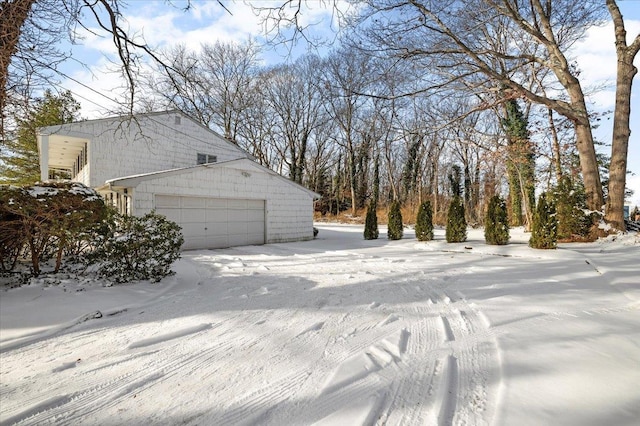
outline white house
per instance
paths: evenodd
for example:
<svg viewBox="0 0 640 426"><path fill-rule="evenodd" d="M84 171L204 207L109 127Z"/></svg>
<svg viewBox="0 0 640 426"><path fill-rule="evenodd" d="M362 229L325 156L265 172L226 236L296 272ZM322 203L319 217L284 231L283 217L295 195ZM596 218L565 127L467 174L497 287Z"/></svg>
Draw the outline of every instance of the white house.
<svg viewBox="0 0 640 426"><path fill-rule="evenodd" d="M171 111L136 115L133 120L120 117L85 121L39 128L38 144L42 180L47 180L56 169L70 172L73 180L94 188L122 213L141 216L154 209L181 225L185 240L184 249L217 248L241 245L305 240L313 238L313 201L320 196L258 164L244 150L180 112Z"/></svg>

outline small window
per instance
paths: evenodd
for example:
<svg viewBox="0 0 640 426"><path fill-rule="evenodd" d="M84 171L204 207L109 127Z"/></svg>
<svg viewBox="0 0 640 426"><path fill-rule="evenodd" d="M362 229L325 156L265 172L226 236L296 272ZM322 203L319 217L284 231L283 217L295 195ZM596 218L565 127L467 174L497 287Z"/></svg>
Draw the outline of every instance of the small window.
<svg viewBox="0 0 640 426"><path fill-rule="evenodd" d="M180 125L181 123L181 116L177 115L175 117L175 122L174 120L175 125Z"/></svg>
<svg viewBox="0 0 640 426"><path fill-rule="evenodd" d="M197 156L197 164L204 164L213 163L217 162L217 156L208 154L204 154L198 153Z"/></svg>

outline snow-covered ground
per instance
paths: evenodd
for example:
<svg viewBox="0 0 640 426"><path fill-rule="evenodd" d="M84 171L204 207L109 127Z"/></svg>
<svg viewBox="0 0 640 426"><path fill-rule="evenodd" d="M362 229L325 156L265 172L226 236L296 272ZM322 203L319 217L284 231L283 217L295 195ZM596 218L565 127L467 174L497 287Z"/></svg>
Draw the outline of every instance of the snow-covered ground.
<svg viewBox="0 0 640 426"><path fill-rule="evenodd" d="M5 424L152 424L221 425L244 424L297 425L313 424L474 425L638 425L640 421L640 237L632 234L588 244L561 245L558 250L544 251L528 249L522 230L512 230L511 244L499 247L484 245L482 230L472 230L466 243L446 244L443 230L436 231L436 241L420 243L409 230L401 241L376 240L363 241L362 226L317 224L320 234L314 241L185 253L175 265L176 275L157 284L143 283L110 287L68 280L51 287L45 281L0 292L0 423Z"/></svg>

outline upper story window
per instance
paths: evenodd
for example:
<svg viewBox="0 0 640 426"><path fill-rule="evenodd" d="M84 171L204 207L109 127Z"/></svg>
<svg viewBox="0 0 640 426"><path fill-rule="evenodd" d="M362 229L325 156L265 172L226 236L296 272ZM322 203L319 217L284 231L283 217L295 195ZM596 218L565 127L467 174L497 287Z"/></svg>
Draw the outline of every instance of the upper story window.
<svg viewBox="0 0 640 426"><path fill-rule="evenodd" d="M217 156L215 155L206 154L198 153L197 156L197 163L198 165L203 164L213 163L217 162Z"/></svg>

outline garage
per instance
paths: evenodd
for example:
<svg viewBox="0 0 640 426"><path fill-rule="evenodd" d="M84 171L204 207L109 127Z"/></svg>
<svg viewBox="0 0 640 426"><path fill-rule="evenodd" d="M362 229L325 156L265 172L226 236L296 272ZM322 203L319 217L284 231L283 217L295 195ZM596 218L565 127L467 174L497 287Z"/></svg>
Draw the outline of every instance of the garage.
<svg viewBox="0 0 640 426"><path fill-rule="evenodd" d="M155 194L155 200L156 212L165 216L182 227L182 231L185 241L182 249L222 248L235 246L265 244L265 200L217 198L182 196Z"/></svg>
<svg viewBox="0 0 640 426"><path fill-rule="evenodd" d="M185 239L184 250L232 247L246 245L255 245L309 240L313 239L313 202L319 195L248 159L239 159L224 162L212 163L143 174L109 180L98 191L107 198L110 193L118 194L130 201L131 215L142 216L154 210L180 225Z"/></svg>

